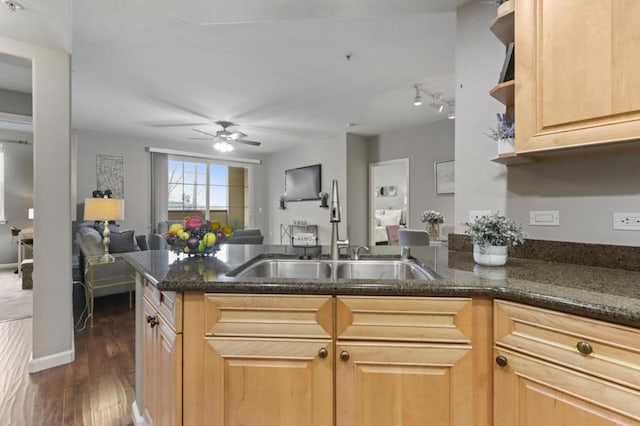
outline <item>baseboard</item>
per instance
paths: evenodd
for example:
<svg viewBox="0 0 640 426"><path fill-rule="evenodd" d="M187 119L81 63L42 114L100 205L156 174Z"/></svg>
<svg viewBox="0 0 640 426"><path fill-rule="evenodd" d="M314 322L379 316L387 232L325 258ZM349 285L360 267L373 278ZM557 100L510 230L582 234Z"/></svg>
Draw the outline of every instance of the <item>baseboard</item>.
<svg viewBox="0 0 640 426"><path fill-rule="evenodd" d="M17 263L8 263L6 264L0 264L0 269L15 269L19 266L18 265Z"/></svg>
<svg viewBox="0 0 640 426"><path fill-rule="evenodd" d="M73 347L69 350L65 351L43 357L35 359L31 358L29 361L28 367L29 373L33 373L73 362L75 358L75 351ZM32 352L31 357L34 356Z"/></svg>
<svg viewBox="0 0 640 426"><path fill-rule="evenodd" d="M134 400L132 404L132 416L131 416L134 425L141 425L139 426L145 425L144 417L142 416L138 410L138 406L135 400Z"/></svg>

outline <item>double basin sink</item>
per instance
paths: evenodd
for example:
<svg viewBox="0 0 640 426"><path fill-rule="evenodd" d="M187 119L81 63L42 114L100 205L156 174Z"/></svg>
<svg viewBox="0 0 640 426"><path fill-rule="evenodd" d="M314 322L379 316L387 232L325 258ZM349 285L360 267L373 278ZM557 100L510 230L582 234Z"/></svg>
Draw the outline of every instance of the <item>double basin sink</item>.
<svg viewBox="0 0 640 426"><path fill-rule="evenodd" d="M242 267L226 275L240 278L305 279L361 279L384 280L432 280L440 278L435 272L424 266L418 264L412 260L396 259L327 260L323 259L314 260L283 259L263 258Z"/></svg>

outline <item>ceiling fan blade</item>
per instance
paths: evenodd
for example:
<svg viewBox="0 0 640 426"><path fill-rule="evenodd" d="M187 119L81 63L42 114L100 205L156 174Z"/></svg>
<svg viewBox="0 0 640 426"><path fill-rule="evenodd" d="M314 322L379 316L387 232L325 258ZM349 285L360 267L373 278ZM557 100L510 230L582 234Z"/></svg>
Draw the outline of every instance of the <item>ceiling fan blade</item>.
<svg viewBox="0 0 640 426"><path fill-rule="evenodd" d="M229 135L229 138L233 140L238 140L248 136L248 135L242 132L234 132Z"/></svg>
<svg viewBox="0 0 640 426"><path fill-rule="evenodd" d="M260 146L261 144L261 142L246 140L243 139L233 140L234 143L250 145L255 146Z"/></svg>
<svg viewBox="0 0 640 426"><path fill-rule="evenodd" d="M216 137L216 135L209 133L205 131L193 128L192 130L197 132L203 134L212 138Z"/></svg>

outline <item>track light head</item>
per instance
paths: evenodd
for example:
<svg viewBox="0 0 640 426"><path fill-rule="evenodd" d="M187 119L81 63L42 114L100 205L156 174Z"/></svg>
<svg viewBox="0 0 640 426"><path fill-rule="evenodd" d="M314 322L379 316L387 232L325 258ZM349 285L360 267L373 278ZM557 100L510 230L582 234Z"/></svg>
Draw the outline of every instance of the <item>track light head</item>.
<svg viewBox="0 0 640 426"><path fill-rule="evenodd" d="M415 93L415 95L413 105L416 106L420 106L423 104L418 85L414 85Z"/></svg>
<svg viewBox="0 0 640 426"><path fill-rule="evenodd" d="M452 106L448 114L447 118L451 120L455 119L455 110Z"/></svg>

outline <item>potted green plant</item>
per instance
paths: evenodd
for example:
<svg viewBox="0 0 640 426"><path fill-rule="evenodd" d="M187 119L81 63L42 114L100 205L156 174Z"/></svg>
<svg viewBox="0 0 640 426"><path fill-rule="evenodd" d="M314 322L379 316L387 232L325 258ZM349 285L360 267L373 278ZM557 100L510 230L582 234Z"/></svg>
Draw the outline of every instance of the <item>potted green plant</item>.
<svg viewBox="0 0 640 426"><path fill-rule="evenodd" d="M487 136L496 141L498 146L498 155L514 152L515 148L514 140L515 136L515 123L509 114L505 113L501 114L497 113L497 124L495 128L490 128Z"/></svg>
<svg viewBox="0 0 640 426"><path fill-rule="evenodd" d="M467 227L465 234L470 235L474 246L474 261L480 265L493 266L501 266L505 264L507 260L507 250L509 246L515 246L524 242L527 235L522 229L521 225L505 216L498 213L492 215L487 215L477 218L472 222L467 222L463 224Z"/></svg>

